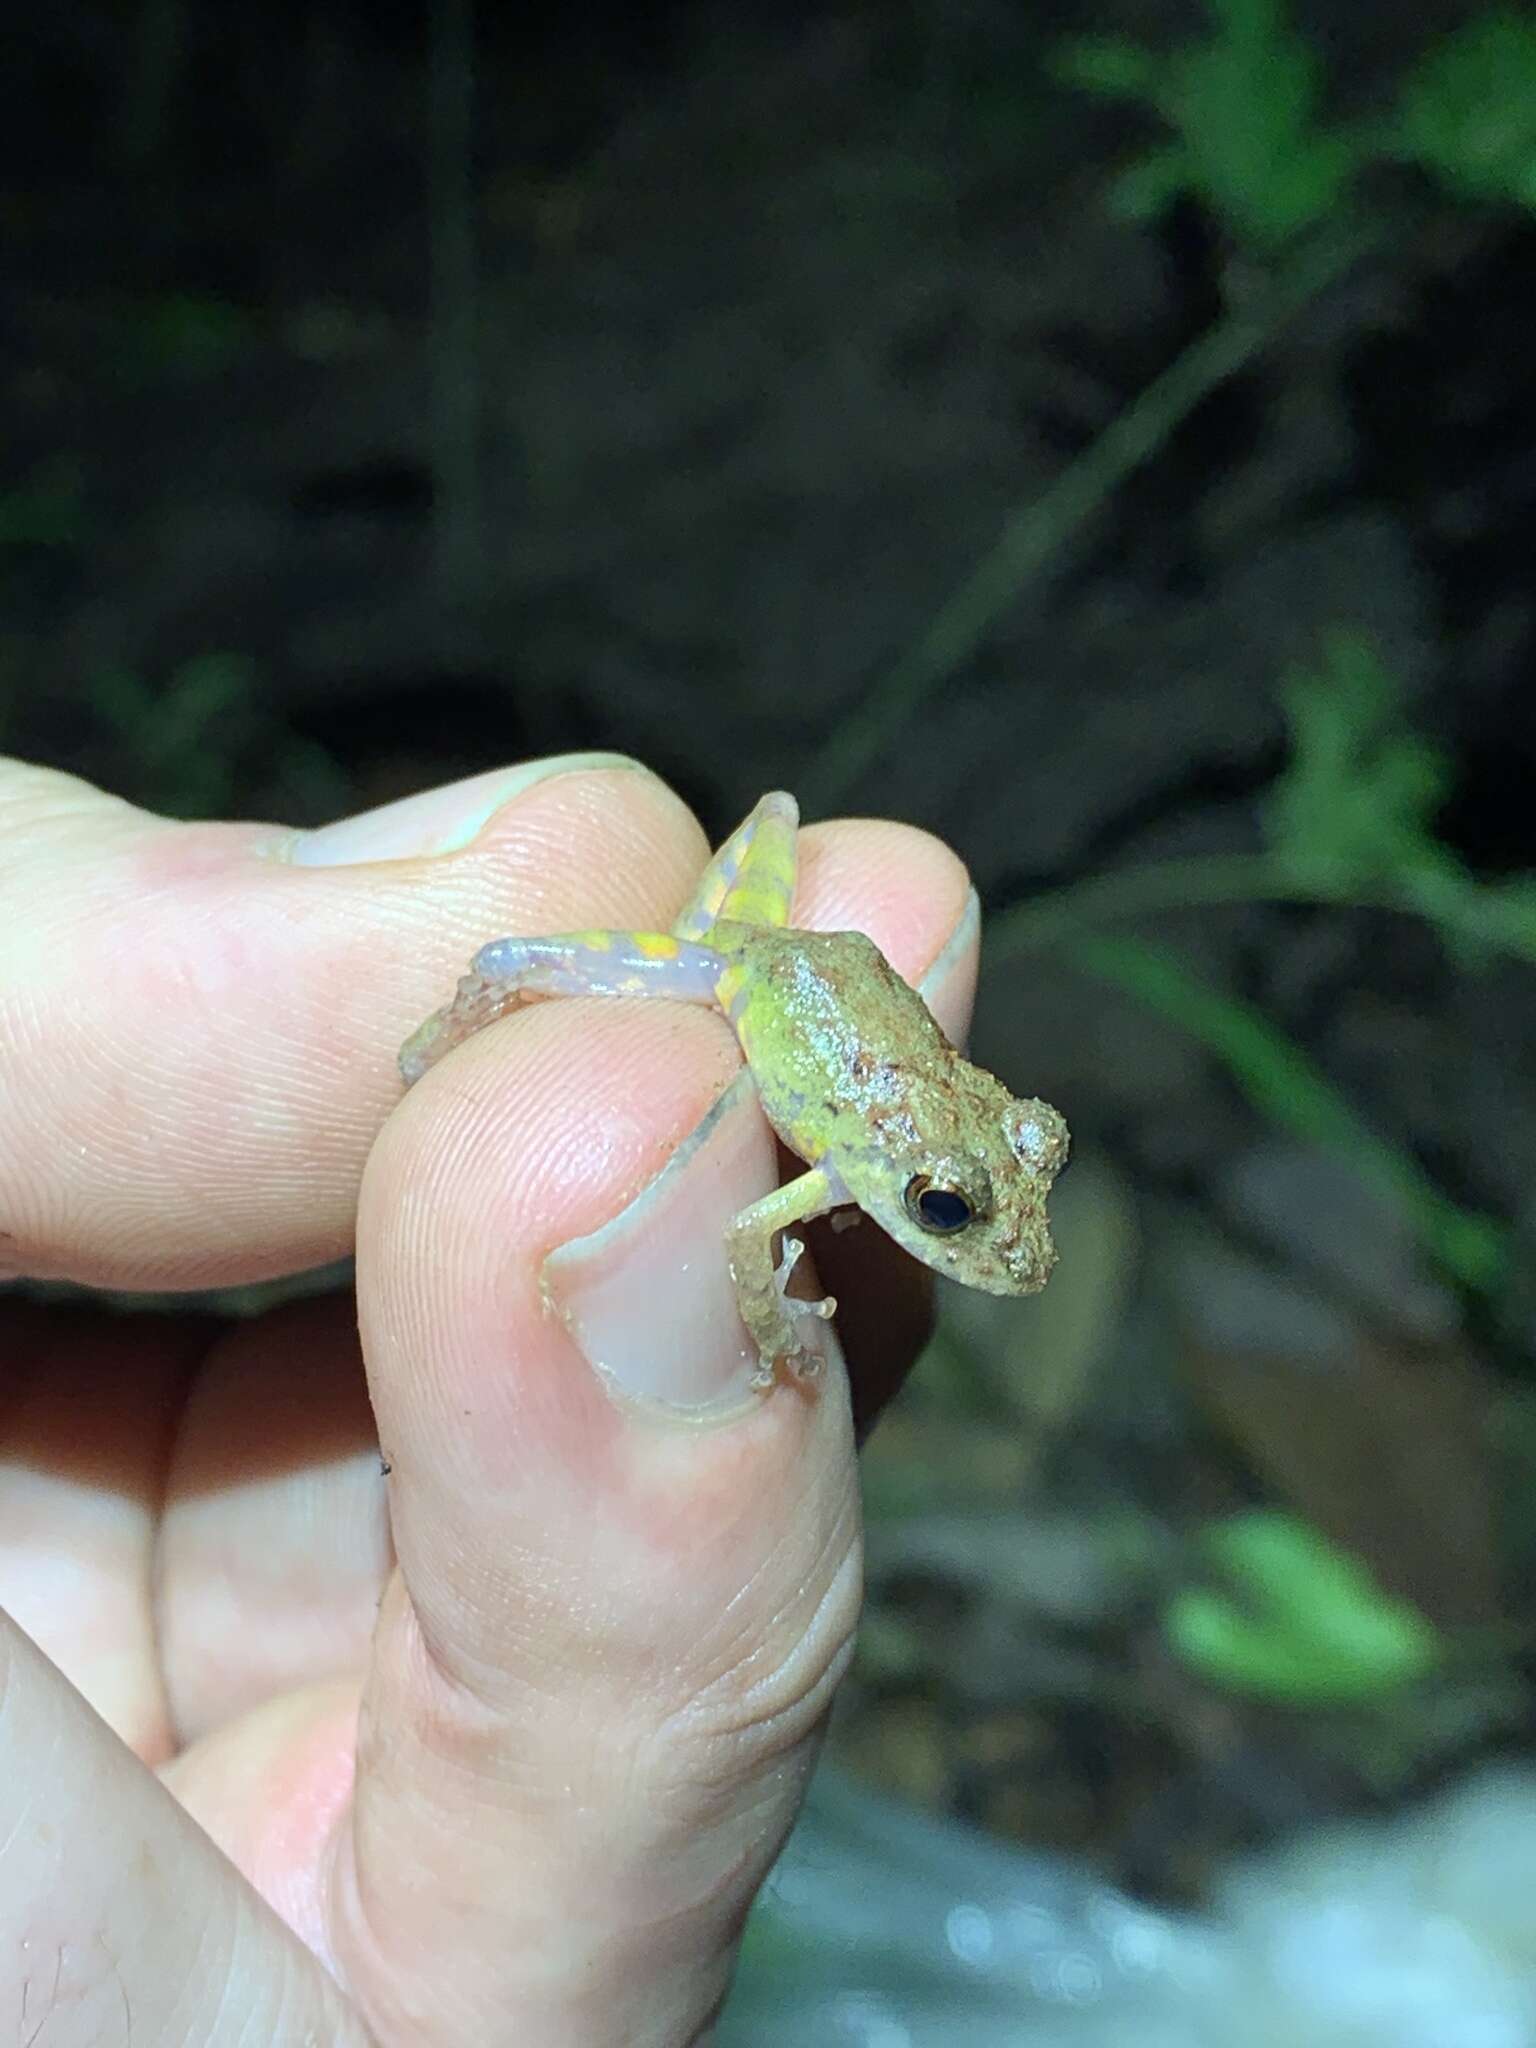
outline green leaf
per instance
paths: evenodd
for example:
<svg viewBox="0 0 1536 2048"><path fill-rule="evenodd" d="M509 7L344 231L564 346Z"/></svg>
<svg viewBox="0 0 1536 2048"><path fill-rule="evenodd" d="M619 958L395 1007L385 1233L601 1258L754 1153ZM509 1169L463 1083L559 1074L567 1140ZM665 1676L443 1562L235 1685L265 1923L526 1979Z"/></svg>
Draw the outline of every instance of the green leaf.
<svg viewBox="0 0 1536 2048"><path fill-rule="evenodd" d="M1174 1595L1164 1615L1165 1632L1174 1653L1213 1684L1300 1706L1364 1701L1423 1677L1440 1662L1444 1649L1436 1630L1418 1610L1381 1590L1362 1562L1298 1517L1272 1510L1252 1510L1211 1526L1201 1542L1204 1561L1221 1583L1219 1588L1189 1587Z"/></svg>
<svg viewBox="0 0 1536 2048"><path fill-rule="evenodd" d="M1333 210L1354 164L1352 151L1342 137L1327 134L1315 125L1319 98L1319 65L1307 43L1280 25L1277 8L1228 8L1224 34L1180 54L1172 65L1170 115L1185 140L1195 184L1245 241L1278 246Z"/></svg>
<svg viewBox="0 0 1536 2048"><path fill-rule="evenodd" d="M1083 969L1126 990L1206 1045L1222 1062L1250 1102L1276 1125L1345 1158L1407 1217L1429 1251L1463 1284L1486 1291L1499 1283L1506 1257L1505 1232L1493 1219L1462 1209L1443 1193L1413 1160L1377 1136L1299 1048L1256 1009L1201 982L1171 954L1136 940L1081 936L1068 943L1069 956Z"/></svg>
<svg viewBox="0 0 1536 2048"><path fill-rule="evenodd" d="M1442 754L1404 723L1398 686L1364 637L1340 632L1329 637L1319 670L1292 672L1280 691L1291 731L1292 757L1274 785L1263 814L1271 850L1292 871L1303 876L1346 874L1362 883L1413 876L1464 877L1460 865L1434 838L1432 826L1448 787L1448 770Z"/></svg>
<svg viewBox="0 0 1536 2048"><path fill-rule="evenodd" d="M1536 19L1503 9L1483 16L1437 44L1403 82L1396 107L1397 150L1462 196L1478 200L1508 200L1536 208Z"/></svg>
<svg viewBox="0 0 1536 2048"><path fill-rule="evenodd" d="M1117 37L1083 39L1061 46L1053 65L1057 76L1095 94L1143 101L1173 132L1174 140L1126 168L1114 184L1112 200L1117 213L1140 220L1157 215L1179 191L1192 191L1225 221L1236 239L1271 254L1324 220L1340 203L1363 154L1355 133L1321 123L1321 68L1310 46L1286 21L1277 0L1210 0L1213 34L1164 56Z"/></svg>
<svg viewBox="0 0 1536 2048"><path fill-rule="evenodd" d="M1536 960L1536 876L1518 875L1499 882L1481 882L1434 834L1434 822L1449 786L1449 768L1441 752L1405 723L1397 686L1366 641L1341 633L1330 639L1319 671L1294 673L1282 693L1292 737L1291 760L1274 785L1262 815L1270 848L1287 874L1341 901L1384 897L1433 923L1452 957L1466 966L1478 966L1493 949Z"/></svg>

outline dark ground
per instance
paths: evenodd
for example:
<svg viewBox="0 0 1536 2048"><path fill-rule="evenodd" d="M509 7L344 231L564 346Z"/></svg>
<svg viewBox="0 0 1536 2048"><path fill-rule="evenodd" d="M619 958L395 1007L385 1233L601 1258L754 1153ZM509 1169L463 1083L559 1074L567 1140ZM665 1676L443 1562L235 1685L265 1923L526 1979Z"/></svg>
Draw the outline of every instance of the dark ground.
<svg viewBox="0 0 1536 2048"><path fill-rule="evenodd" d="M473 160L455 163L447 91L434 153L425 24L410 6L234 12L154 0L141 9L69 7L0 30L16 101L0 132L0 747L77 770L151 806L314 821L523 753L616 746L646 757L720 830L774 783L923 822L961 847L993 911L1094 873L1253 847L1259 803L1286 756L1276 689L1340 625L1367 635L1451 770L1439 839L1485 879L1534 866L1536 385L1529 374L1536 221L1513 210L1420 206L1411 234L1358 265L1192 416L861 766L840 775L840 735L998 534L1221 310L1226 252L1189 207L1156 233L1109 222L1101 198L1129 122L1052 82L1041 53L1058 34L1120 27L1157 42L1196 18L1175 6L897 6L484 12L476 55ZM1337 1807L1389 1799L1487 1749L1529 1746L1536 1421L1529 1289L1460 1290L1341 1166L1256 1114L1199 1042L1047 951L1001 962L983 1001L980 1053L1069 1110L1082 1162L1063 1189L1063 1271L1032 1322L958 1304L933 1361L870 1451L873 1606L835 1739L866 1774L1166 1893L1191 1888L1220 1848ZM1536 1124L1535 968L1452 956L1415 920L1290 904L1175 913L1152 926L1211 982L1261 1007L1385 1138L1463 1205L1528 1229ZM1205 1520L1258 1500L1291 1508L1355 1551L1455 1646L1442 1674L1383 1703L1278 1706L1190 1674L1157 1624ZM1334 4L1305 17L1344 103L1361 106L1466 8Z"/></svg>

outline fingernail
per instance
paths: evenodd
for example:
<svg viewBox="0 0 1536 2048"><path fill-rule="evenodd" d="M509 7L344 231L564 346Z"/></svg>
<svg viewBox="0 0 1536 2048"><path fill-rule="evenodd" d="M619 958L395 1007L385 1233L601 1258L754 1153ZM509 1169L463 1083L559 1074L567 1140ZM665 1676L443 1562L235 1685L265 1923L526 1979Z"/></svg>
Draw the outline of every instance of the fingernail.
<svg viewBox="0 0 1536 2048"><path fill-rule="evenodd" d="M724 1247L728 1219L777 1186L777 1151L748 1074L733 1082L651 1185L611 1222L591 1235L560 1247L546 1258L542 1274L544 1292L582 1353L613 1392L625 1400L698 1420L719 1420L759 1400L749 1385L759 1360L739 1316Z"/></svg>
<svg viewBox="0 0 1536 2048"><path fill-rule="evenodd" d="M459 851L470 844L503 804L539 783L565 774L612 769L643 771L643 765L620 753L592 752L558 756L488 772L442 787L425 791L299 836L289 848L289 858L296 864L323 867L437 856Z"/></svg>
<svg viewBox="0 0 1536 2048"><path fill-rule="evenodd" d="M980 936L980 904L974 888L969 892L961 917L942 949L918 985L918 991L952 1044L962 1047L968 1034L975 992Z"/></svg>

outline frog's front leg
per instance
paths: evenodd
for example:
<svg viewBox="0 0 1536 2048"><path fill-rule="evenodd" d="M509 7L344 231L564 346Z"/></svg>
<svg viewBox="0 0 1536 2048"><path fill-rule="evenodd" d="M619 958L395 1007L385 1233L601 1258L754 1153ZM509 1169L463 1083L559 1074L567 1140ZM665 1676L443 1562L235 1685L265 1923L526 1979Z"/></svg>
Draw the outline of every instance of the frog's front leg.
<svg viewBox="0 0 1536 2048"><path fill-rule="evenodd" d="M759 1351L760 1364L751 1384L760 1390L772 1387L780 1366L808 1379L821 1371L824 1358L806 1344L796 1324L807 1317L825 1321L836 1311L833 1297L810 1302L787 1294L787 1282L804 1248L802 1239L786 1234L780 1259L774 1260L775 1237L849 1200L835 1176L819 1166L801 1175L739 1213L726 1228L727 1253L741 1316Z"/></svg>

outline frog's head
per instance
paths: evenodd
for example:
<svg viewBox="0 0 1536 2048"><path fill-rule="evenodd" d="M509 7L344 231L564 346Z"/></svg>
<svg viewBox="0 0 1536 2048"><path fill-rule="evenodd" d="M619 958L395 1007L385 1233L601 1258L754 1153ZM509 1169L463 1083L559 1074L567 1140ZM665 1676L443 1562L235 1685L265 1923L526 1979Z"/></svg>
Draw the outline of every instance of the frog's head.
<svg viewBox="0 0 1536 2048"><path fill-rule="evenodd" d="M1045 1101L1012 1097L993 1076L960 1060L942 1089L918 1090L883 1131L875 1156L848 1162L843 1174L850 1195L906 1250L929 1267L967 1286L1000 1295L1024 1295L1043 1288L1056 1261L1046 1213L1046 1195L1067 1157L1069 1138L1064 1118Z"/></svg>

